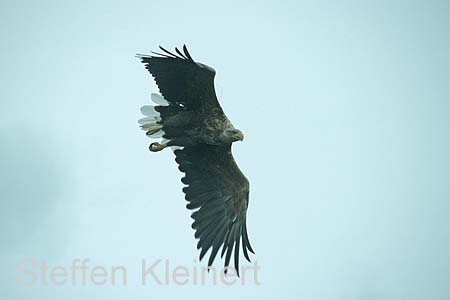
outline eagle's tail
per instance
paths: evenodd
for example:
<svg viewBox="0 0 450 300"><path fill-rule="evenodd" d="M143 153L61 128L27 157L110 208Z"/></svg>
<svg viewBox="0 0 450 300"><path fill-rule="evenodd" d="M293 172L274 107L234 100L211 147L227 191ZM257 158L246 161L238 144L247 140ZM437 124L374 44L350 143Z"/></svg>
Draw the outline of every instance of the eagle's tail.
<svg viewBox="0 0 450 300"><path fill-rule="evenodd" d="M160 110L164 108L168 108L169 104L167 100L162 96L153 92L151 95L151 100L157 105L145 105L141 107L140 111L145 117L138 120L138 124L139 123L142 130L146 131L146 135L150 138L161 139L162 137L161 145L167 144L170 140L163 138L163 137L165 133L163 129L164 123ZM172 150L178 149L180 147L175 146L171 146Z"/></svg>
<svg viewBox="0 0 450 300"><path fill-rule="evenodd" d="M146 105L141 107L141 112L145 117L138 120L138 123L141 124L141 129L145 130L148 137L153 138L160 138L164 135L164 131L162 129L162 119L160 113L155 110L155 106L150 105ZM161 96L156 93L151 94L151 98L154 103L159 105L164 106L168 105L168 102Z"/></svg>

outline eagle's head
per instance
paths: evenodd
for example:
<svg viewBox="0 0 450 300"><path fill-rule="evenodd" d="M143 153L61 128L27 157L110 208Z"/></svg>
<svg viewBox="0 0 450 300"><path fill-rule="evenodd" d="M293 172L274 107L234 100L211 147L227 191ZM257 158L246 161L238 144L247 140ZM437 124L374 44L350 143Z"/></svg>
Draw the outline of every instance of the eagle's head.
<svg viewBox="0 0 450 300"><path fill-rule="evenodd" d="M244 135L240 130L232 128L234 129L225 130L225 134L227 138L230 142L241 141L243 141L244 137Z"/></svg>

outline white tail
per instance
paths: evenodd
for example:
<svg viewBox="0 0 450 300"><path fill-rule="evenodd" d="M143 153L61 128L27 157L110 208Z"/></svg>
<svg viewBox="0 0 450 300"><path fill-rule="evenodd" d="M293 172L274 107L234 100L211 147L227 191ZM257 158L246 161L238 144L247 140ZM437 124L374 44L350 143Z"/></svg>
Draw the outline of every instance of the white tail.
<svg viewBox="0 0 450 300"><path fill-rule="evenodd" d="M163 106L168 106L169 104L161 95L154 93L152 93L151 96L151 100L156 104Z"/></svg>
<svg viewBox="0 0 450 300"><path fill-rule="evenodd" d="M145 117L138 120L138 123L142 125L156 125L157 123L160 119L159 117Z"/></svg>
<svg viewBox="0 0 450 300"><path fill-rule="evenodd" d="M149 105L145 105L140 108L141 113L146 116L153 117L158 117L161 115L155 110L154 106Z"/></svg>

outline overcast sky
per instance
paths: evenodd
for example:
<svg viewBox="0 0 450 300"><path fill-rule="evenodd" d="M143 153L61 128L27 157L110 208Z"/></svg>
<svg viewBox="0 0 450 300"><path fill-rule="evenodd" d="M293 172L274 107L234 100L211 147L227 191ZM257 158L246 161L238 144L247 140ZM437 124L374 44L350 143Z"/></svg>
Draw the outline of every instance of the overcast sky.
<svg viewBox="0 0 450 300"><path fill-rule="evenodd" d="M1 259L0 288L5 299L154 299L182 297L186 299L270 299L346 300L449 299L450 295L450 183L449 137L450 121L450 6L448 1L222 1L0 1L0 82L0 188ZM238 164L249 179L251 187L247 226L259 266L259 285L212 286L139 284L142 257L150 263L160 259L191 268L200 266L190 218L181 190L182 184L171 151L149 153L149 141L137 126L140 106L150 103L150 94L157 90L149 74L133 55L157 50L158 44L171 48L186 43L194 59L216 68L216 89L220 102L233 124L245 133L245 141L232 146ZM26 258L69 269L73 259L90 258L89 266L126 266L128 273L128 285L36 285L25 287L16 282L18 262Z"/></svg>

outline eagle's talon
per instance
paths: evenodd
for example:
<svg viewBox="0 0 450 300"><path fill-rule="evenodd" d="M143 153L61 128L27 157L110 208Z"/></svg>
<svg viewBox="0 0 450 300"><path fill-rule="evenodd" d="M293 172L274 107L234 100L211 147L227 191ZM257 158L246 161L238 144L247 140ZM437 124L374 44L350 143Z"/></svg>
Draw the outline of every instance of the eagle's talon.
<svg viewBox="0 0 450 300"><path fill-rule="evenodd" d="M153 152L157 152L158 151L157 149L159 145L160 147L160 144L156 142L152 143L151 143L149 147L149 150Z"/></svg>
<svg viewBox="0 0 450 300"><path fill-rule="evenodd" d="M163 150L166 146L166 144L161 144L157 142L153 142L155 143L150 144L149 149L151 152L157 152Z"/></svg>

